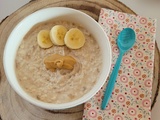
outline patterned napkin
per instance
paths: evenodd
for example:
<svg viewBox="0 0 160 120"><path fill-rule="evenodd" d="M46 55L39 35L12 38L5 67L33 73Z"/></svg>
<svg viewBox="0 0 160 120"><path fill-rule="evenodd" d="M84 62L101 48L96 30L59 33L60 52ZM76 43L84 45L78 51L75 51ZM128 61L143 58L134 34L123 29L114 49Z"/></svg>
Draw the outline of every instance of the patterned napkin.
<svg viewBox="0 0 160 120"><path fill-rule="evenodd" d="M113 60L111 72L119 54L119 50L116 43L117 36L122 29L128 27L133 28L136 34L136 42L134 45L123 57L116 84L114 89L112 93L112 96L110 100L108 105L105 110L101 110L101 105L104 92L108 79L107 79L105 84L97 94L87 102L85 104L83 118L83 120L151 120L151 103L152 85L153 71L154 59L155 37L155 32L156 20L149 18L138 16L128 14L102 8L100 14L99 20L99 24L103 27L109 38L112 49L112 54Z"/></svg>

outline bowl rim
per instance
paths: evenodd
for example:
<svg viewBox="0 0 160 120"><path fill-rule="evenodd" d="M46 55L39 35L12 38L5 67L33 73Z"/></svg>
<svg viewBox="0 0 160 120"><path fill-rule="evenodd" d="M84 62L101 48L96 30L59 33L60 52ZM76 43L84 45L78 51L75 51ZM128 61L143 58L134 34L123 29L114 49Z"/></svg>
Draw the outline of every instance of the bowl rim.
<svg viewBox="0 0 160 120"><path fill-rule="evenodd" d="M101 84L100 81L98 85L98 82L95 85L97 84L98 86L97 89L93 90L91 90L82 97L81 98L71 102L59 104L47 103L41 101L34 98L27 94L23 88L20 89L23 91L20 91L12 81L12 79L10 75L8 73L9 69L8 62L7 63L8 56L7 54L9 50L8 46L11 41L12 37L13 34L14 36L14 32L18 27L19 25L23 24L23 21L33 16L38 13L45 12L43 11L48 11L58 9L68 10L72 12L75 12L84 16L88 18L96 24L99 29L105 33L105 32L98 22L97 22L90 16L85 13L78 10L72 8L62 7L50 7L48 8L44 8L36 11L32 13L24 18L14 27L7 40L6 43L4 50L3 57L3 62L4 70L7 80L16 93L21 96L21 97L34 105L38 106L45 109L52 110L57 110L69 108L74 107L83 103L87 101L95 95L100 89L104 84L109 74L111 66L112 55L111 50L111 46L107 34L105 34L105 38L107 39L105 44L107 45L109 52L108 58L110 58L108 62L108 67L109 67L104 76L102 76L103 80L105 78ZM17 83L19 83L17 78ZM21 87L20 84L19 87ZM14 61L15 63L15 58ZM22 41L21 39L20 41Z"/></svg>

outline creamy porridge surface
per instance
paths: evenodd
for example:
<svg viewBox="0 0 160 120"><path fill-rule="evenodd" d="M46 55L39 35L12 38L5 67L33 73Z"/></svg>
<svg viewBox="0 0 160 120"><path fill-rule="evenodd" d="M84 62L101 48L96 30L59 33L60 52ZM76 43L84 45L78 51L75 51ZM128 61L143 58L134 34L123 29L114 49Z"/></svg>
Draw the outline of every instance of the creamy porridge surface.
<svg viewBox="0 0 160 120"><path fill-rule="evenodd" d="M38 24L31 28L29 32L25 36L18 49L16 57L16 73L19 80L20 84L25 91L33 97L39 100L50 103L63 103L70 102L81 97L89 91L90 91L96 82L99 76L100 70L102 66L102 58L99 46L90 34L83 28L73 23L68 22L64 21L55 21L49 20L51 21L46 21ZM85 45L81 48L77 50L72 50L64 46L53 46L48 49L43 49L38 46L37 41L37 35L40 30L45 29L50 30L53 26L58 24L64 25L68 29L76 27L80 29L84 33L86 40ZM52 54L69 55L75 58L77 62L75 65L73 70L59 70L52 72L46 69L43 61L45 57Z"/></svg>

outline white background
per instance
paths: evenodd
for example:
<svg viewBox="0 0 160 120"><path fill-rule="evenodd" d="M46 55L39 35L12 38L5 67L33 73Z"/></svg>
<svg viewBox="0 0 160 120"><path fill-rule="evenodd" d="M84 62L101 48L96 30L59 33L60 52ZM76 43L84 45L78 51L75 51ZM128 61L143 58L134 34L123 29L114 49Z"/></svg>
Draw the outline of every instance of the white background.
<svg viewBox="0 0 160 120"><path fill-rule="evenodd" d="M158 44L159 49L160 47L160 0L118 0L125 4L130 8L136 13L142 16L150 17L152 18L156 18L157 20L157 29L156 40ZM15 11L22 6L29 2L31 0L0 0L0 21L10 14ZM159 115L160 109L160 95L159 95L156 103L152 111L152 120L158 120L160 119Z"/></svg>

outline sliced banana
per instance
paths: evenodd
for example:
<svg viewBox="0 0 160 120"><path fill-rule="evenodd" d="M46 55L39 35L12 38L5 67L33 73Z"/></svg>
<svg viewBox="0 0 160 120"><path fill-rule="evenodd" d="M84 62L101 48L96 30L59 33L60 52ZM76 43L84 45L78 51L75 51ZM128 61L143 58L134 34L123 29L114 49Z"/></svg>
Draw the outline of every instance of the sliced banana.
<svg viewBox="0 0 160 120"><path fill-rule="evenodd" d="M67 31L67 29L62 25L56 25L53 27L52 28L50 32L50 36L51 40L53 43L53 44L58 45L64 45L64 38Z"/></svg>
<svg viewBox="0 0 160 120"><path fill-rule="evenodd" d="M42 30L38 33L37 38L38 45L42 48L50 48L53 44L51 40L50 39L50 31L48 30Z"/></svg>
<svg viewBox="0 0 160 120"><path fill-rule="evenodd" d="M71 28L66 34L64 40L65 43L68 48L73 49L78 49L82 47L85 43L85 37L83 33L82 34L82 30L81 32L78 28Z"/></svg>

